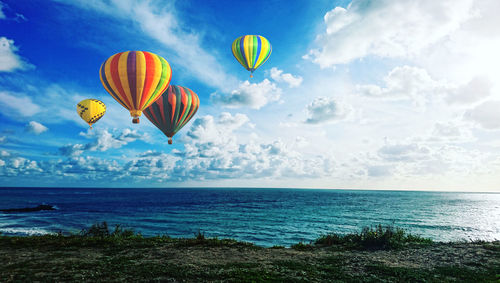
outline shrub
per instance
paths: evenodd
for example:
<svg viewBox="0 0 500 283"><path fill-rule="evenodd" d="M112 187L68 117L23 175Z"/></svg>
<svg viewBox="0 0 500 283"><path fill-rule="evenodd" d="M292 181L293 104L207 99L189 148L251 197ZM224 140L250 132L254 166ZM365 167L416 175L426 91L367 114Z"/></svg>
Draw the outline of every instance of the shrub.
<svg viewBox="0 0 500 283"><path fill-rule="evenodd" d="M81 233L83 236L90 237L98 237L102 238L107 237L110 235L107 222L103 222L99 223L96 223L91 226L88 230L84 229L82 229Z"/></svg>
<svg viewBox="0 0 500 283"><path fill-rule="evenodd" d="M105 222L97 223L93 224L88 230L84 229L81 231L81 235L87 237L91 237L106 238L110 237L115 238L122 238L139 237L143 237L139 234L135 234L133 230L129 229L123 229L120 224L115 225L114 231L110 233L107 222L103 221Z"/></svg>
<svg viewBox="0 0 500 283"><path fill-rule="evenodd" d="M350 248L375 249L396 249L408 244L428 244L432 243L432 239L425 238L407 233L404 229L388 225L384 227L380 224L374 227L364 227L360 233L348 234L344 235L335 233L324 235L317 239L314 243L315 245L326 246L341 245Z"/></svg>
<svg viewBox="0 0 500 283"><path fill-rule="evenodd" d="M204 241L206 239L204 233L199 230L198 231L198 232L194 234L195 238L199 241Z"/></svg>
<svg viewBox="0 0 500 283"><path fill-rule="evenodd" d="M291 246L292 249L301 251L305 251L314 249L314 246L310 244L306 244L301 241L301 242L298 243Z"/></svg>

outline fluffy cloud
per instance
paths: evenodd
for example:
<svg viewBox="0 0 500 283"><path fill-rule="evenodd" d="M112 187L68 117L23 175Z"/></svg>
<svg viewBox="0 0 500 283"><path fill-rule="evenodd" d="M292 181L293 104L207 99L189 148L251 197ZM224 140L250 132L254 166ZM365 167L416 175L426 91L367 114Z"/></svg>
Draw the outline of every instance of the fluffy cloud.
<svg viewBox="0 0 500 283"><path fill-rule="evenodd" d="M38 135L48 130L48 128L40 123L39 123L35 121L31 121L26 125L25 130L36 135Z"/></svg>
<svg viewBox="0 0 500 283"><path fill-rule="evenodd" d="M131 130L127 128L121 132L115 133L111 133L106 130L88 130L87 133L80 133L80 135L89 138L94 138L94 141L86 144L81 144L67 145L59 148L60 153L65 156L77 156L81 155L85 151L99 151L103 152L113 148L119 148L129 143L133 142L137 140L143 140L147 138L147 135L138 133L137 130Z"/></svg>
<svg viewBox="0 0 500 283"><path fill-rule="evenodd" d="M4 177L14 177L30 175L37 175L44 171L41 169L37 161L31 160L21 157L13 156L7 152L3 151L0 157L0 175Z"/></svg>
<svg viewBox="0 0 500 283"><path fill-rule="evenodd" d="M493 164L492 154L482 154L473 150L467 150L462 147L443 144L428 144L413 141L411 142L401 142L391 143L387 142L375 152L360 152L350 163L348 167L351 172L358 172L352 178L375 177L379 179L392 180L423 180L427 178L440 176L449 178L473 174L483 174L488 172Z"/></svg>
<svg viewBox="0 0 500 283"><path fill-rule="evenodd" d="M318 37L320 48L311 50L305 57L309 59L323 67L328 67L337 64L343 64L370 55L385 57L408 57L417 54L422 50L438 42L458 29L462 23L474 16L473 5L473 0L446 0L442 1L424 0L416 2L411 0L405 0L397 1L385 0L374 2L367 0L353 0L346 9L337 7L327 13L324 17L327 32Z"/></svg>
<svg viewBox="0 0 500 283"><path fill-rule="evenodd" d="M388 73L389 74L382 79L385 83L385 87L381 87L377 85L357 85L356 89L360 94L372 97L391 99L411 99L417 105L423 105L430 99L437 96L441 96L446 92L447 88L445 83L433 80L425 70L420 68L407 66L403 66L401 67L396 67Z"/></svg>
<svg viewBox="0 0 500 283"><path fill-rule="evenodd" d="M98 139L88 144L70 145L60 148L60 153L68 158L37 163L23 158L13 156L6 152L0 158L3 162L0 171L0 176L23 176L35 171L42 179L51 176L51 181L62 179L68 182L80 180L104 181L119 180L134 183L146 181L151 185L167 181L172 182L235 179L262 179L277 180L287 178L317 178L331 175L336 165L332 156L327 154L303 154L297 150L296 142L289 143L278 140L259 142L253 138L240 141L236 132L250 124L247 115L223 113L217 117L206 115L195 120L186 137L184 150L173 150L169 153L154 151L147 151L119 162L88 156L80 156L86 150L103 150L119 146L140 138L137 133L128 130L110 135L105 131L98 136L106 136L100 139L89 133L81 134Z"/></svg>
<svg viewBox="0 0 500 283"><path fill-rule="evenodd" d="M19 115L25 117L32 116L41 111L40 107L37 104L33 103L30 97L19 94L15 94L3 91L4 92L0 92L0 100L3 104L3 106L0 110L4 113L8 115Z"/></svg>
<svg viewBox="0 0 500 283"><path fill-rule="evenodd" d="M409 144L387 144L382 147L378 150L378 154L383 160L390 161L413 161L420 160L428 158L430 152L429 148L425 146L421 146L415 143Z"/></svg>
<svg viewBox="0 0 500 283"><path fill-rule="evenodd" d="M229 178L266 178L271 177L275 178L292 177L319 177L332 172L334 167L333 157L327 155L309 156L298 152L294 147L295 143L285 143L280 140L269 142L259 143L253 139L243 143L239 141L237 137L233 132L239 129L249 121L245 115L237 114L233 116L228 113L224 113L216 119L209 115L196 119L187 135L193 140L185 145L185 151L177 155L183 158L176 172L182 176L191 176L196 171L199 179Z"/></svg>
<svg viewBox="0 0 500 283"><path fill-rule="evenodd" d="M190 129L187 133L188 137L194 140L200 140L206 143L209 142L214 142L221 143L221 141L227 137L230 137L225 133L230 133L236 130L249 122L249 118L243 114L235 114L234 116L227 112L222 112L219 116L216 122L213 116L209 115L196 119L193 123Z"/></svg>
<svg viewBox="0 0 500 283"><path fill-rule="evenodd" d="M17 54L18 48L14 45L14 41L6 38L7 37L0 37L0 72L9 72L17 70L23 70L32 68L33 66L26 62Z"/></svg>
<svg viewBox="0 0 500 283"><path fill-rule="evenodd" d="M466 142L473 141L474 139L470 126L465 124L463 121L462 123L455 121L448 122L436 122L432 130L431 135L428 139L428 141L433 142Z"/></svg>
<svg viewBox="0 0 500 283"><path fill-rule="evenodd" d="M275 67L271 68L270 73L271 78L277 82L284 82L288 84L291 88L297 87L301 85L303 79L299 76L293 76L292 74L288 73L283 73L283 70L280 70Z"/></svg>
<svg viewBox="0 0 500 283"><path fill-rule="evenodd" d="M389 72L383 79L385 86L380 86L371 84L365 85L356 85L356 91L362 95L374 98L381 98L391 100L396 100L407 99L412 101L414 105L423 106L427 103L433 100L443 99L450 104L463 104L461 105L473 104L491 95L492 82L486 77L480 76L472 78L469 82L462 84L454 84L433 79L425 69L405 65L405 66L396 67Z"/></svg>
<svg viewBox="0 0 500 283"><path fill-rule="evenodd" d="M493 84L487 77L481 76L476 76L467 83L451 91L450 92L447 98L447 101L452 104L454 103L459 104L470 104L478 101L490 95Z"/></svg>
<svg viewBox="0 0 500 283"><path fill-rule="evenodd" d="M311 124L317 124L324 123L341 120L346 118L350 114L352 110L350 106L340 103L339 103L332 98L326 97L316 97L306 108L308 115L308 119L304 122Z"/></svg>
<svg viewBox="0 0 500 283"><path fill-rule="evenodd" d="M229 108L248 107L255 109L259 109L271 102L278 101L282 93L281 89L267 79L265 79L260 83L250 83L248 80L240 84L238 89L232 91L231 94L225 95L227 94L212 93L210 96L210 100L214 103L223 105Z"/></svg>
<svg viewBox="0 0 500 283"><path fill-rule="evenodd" d="M500 129L500 101L486 101L472 109L467 111L464 115L464 118L476 122L484 128L489 129L495 130L496 129Z"/></svg>

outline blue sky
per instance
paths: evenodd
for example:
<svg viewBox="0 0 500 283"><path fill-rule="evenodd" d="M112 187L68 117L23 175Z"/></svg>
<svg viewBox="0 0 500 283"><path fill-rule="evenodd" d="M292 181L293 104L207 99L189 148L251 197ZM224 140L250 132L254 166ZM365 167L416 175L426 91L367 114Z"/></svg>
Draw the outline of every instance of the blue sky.
<svg viewBox="0 0 500 283"><path fill-rule="evenodd" d="M4 186L90 186L113 187L225 186L494 191L500 191L500 54L500 20L495 14L500 8L497 0L305 1L256 1L250 6L244 1L112 1L18 1L0 1L0 183ZM198 113L174 138L174 145L168 146L166 137L143 117L139 125L131 124L129 114L102 87L98 74L101 63L112 54L129 50L151 51L164 57L172 67L172 84L188 87L199 95L201 103ZM270 59L255 72L253 79L231 55L231 43L237 37L246 34L258 34L266 37L274 47ZM108 106L105 116L90 130L75 112L76 103L86 98L100 99Z"/></svg>

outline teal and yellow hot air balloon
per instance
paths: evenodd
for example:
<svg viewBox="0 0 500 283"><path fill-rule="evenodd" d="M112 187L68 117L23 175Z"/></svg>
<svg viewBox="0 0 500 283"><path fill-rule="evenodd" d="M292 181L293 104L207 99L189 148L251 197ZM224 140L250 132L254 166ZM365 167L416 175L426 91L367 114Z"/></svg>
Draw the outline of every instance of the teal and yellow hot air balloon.
<svg viewBox="0 0 500 283"><path fill-rule="evenodd" d="M139 123L139 116L141 116L142 111L158 99L167 88L171 79L172 71L168 62L162 57L152 53L143 51L126 51L114 55L110 57L101 65L100 72L101 81L104 87L115 100L128 110L133 118L133 123Z"/></svg>
<svg viewBox="0 0 500 283"><path fill-rule="evenodd" d="M232 51L233 55L238 61L241 65L251 72L250 77L253 77L253 72L265 62L270 56L272 49L272 47L268 40L262 36L258 35L246 35L237 38L232 45Z"/></svg>

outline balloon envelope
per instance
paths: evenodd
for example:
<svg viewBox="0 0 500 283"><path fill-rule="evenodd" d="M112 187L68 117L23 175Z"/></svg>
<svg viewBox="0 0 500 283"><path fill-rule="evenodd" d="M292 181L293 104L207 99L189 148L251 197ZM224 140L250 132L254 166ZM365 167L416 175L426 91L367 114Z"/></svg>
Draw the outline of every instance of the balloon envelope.
<svg viewBox="0 0 500 283"><path fill-rule="evenodd" d="M172 144L172 138L182 127L188 123L198 110L200 102L198 96L191 90L185 87L180 86L170 85L163 95L149 107L144 110L144 113L147 118L169 138L169 144Z"/></svg>
<svg viewBox="0 0 500 283"><path fill-rule="evenodd" d="M143 51L126 51L114 55L110 57L101 65L100 72L100 78L104 87L110 94L115 99L124 107L130 111L134 123L138 123L142 112L146 108L159 98L169 85L171 79L172 73L169 63L162 57L152 53Z"/></svg>
<svg viewBox="0 0 500 283"><path fill-rule="evenodd" d="M272 47L268 40L262 36L258 35L247 35L236 38L232 45L232 51L233 55L238 61L242 66L252 73L266 61L269 57L272 51Z"/></svg>
<svg viewBox="0 0 500 283"><path fill-rule="evenodd" d="M92 125L97 122L101 118L102 118L106 111L106 106L102 101L95 99L86 99L79 102L76 109L78 114L83 120L89 124L90 128L92 128Z"/></svg>

